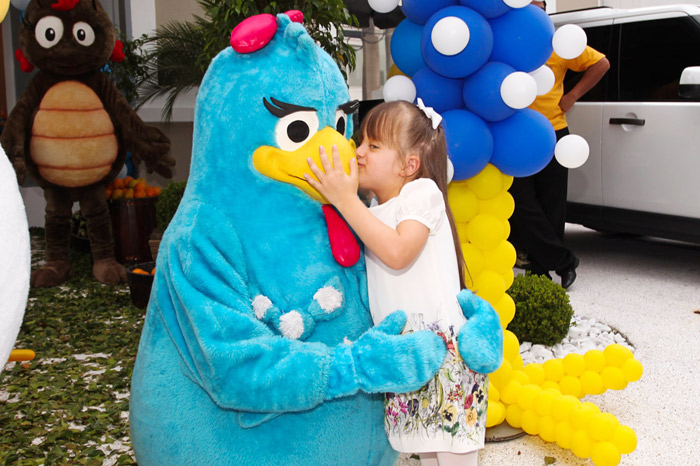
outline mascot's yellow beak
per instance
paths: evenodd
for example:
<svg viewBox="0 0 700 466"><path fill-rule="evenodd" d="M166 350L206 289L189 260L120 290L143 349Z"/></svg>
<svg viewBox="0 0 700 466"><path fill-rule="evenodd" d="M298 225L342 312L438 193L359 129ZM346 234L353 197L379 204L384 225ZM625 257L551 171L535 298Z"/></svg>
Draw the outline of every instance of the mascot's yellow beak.
<svg viewBox="0 0 700 466"><path fill-rule="evenodd" d="M333 144L337 146L344 171L349 174L349 161L355 157L355 144L353 140L348 141L345 137L334 129L327 127L317 133L301 147L293 151L287 151L271 146L260 146L253 154L253 165L262 174L270 178L296 186L314 199L327 205L328 201L303 178L305 173L313 176L306 158L311 158L317 166L322 167L320 160L319 147L323 146L327 154L331 157Z"/></svg>

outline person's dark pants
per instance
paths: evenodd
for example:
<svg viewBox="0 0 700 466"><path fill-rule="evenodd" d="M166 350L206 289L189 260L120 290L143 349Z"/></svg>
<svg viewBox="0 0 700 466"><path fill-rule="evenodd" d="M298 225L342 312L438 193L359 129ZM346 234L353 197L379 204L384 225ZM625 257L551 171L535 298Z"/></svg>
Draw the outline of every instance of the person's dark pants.
<svg viewBox="0 0 700 466"><path fill-rule="evenodd" d="M553 159L542 171L527 177L515 178L509 191L515 200L515 210L510 220L511 228L509 240L517 250L527 253L531 271L536 274L547 274L552 269L560 275L569 268L576 266L577 260L573 252L564 245L564 232L566 216L566 203L568 180L568 170ZM556 131L557 141L569 133L568 127Z"/></svg>

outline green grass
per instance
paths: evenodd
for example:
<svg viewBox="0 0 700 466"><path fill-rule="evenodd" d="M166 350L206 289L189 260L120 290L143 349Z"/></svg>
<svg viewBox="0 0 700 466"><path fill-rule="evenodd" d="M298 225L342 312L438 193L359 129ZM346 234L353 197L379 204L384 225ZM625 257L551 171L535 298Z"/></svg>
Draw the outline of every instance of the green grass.
<svg viewBox="0 0 700 466"><path fill-rule="evenodd" d="M38 356L27 365L8 363L0 376L0 465L133 465L128 422L130 381L145 311L131 305L127 284L113 287L100 284L92 277L90 254L72 250L74 277L63 286L46 289L31 289L23 324L15 348L33 349ZM32 230L33 268L43 259L42 241L43 231Z"/></svg>

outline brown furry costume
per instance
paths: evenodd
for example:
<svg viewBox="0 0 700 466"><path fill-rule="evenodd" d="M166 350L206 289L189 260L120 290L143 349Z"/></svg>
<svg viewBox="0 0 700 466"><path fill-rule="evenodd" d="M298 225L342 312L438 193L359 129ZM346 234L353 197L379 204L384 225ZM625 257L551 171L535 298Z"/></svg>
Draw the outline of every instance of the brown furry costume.
<svg viewBox="0 0 700 466"><path fill-rule="evenodd" d="M22 184L28 170L43 189L47 204L45 216L47 264L32 274L31 285L37 287L54 286L67 280L71 274L69 251L71 209L73 202L78 201L86 221L93 259L93 274L101 283L114 284L125 280L125 268L115 260L113 233L104 189L122 168L127 150L145 162L147 169L170 178L175 161L169 155L170 141L159 129L144 124L108 77L98 70L109 60L115 45L114 27L98 0L32 0L27 7L20 33L20 46L25 58L40 70L34 77L10 114L0 140Z"/></svg>

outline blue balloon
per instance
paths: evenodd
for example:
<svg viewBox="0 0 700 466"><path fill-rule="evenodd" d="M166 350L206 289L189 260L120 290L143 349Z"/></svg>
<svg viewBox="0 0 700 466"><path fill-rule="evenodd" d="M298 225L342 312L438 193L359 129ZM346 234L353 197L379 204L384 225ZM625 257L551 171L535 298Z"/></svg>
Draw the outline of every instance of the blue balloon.
<svg viewBox="0 0 700 466"><path fill-rule="evenodd" d="M463 99L467 109L475 113L484 119L490 122L502 121L515 113L514 109L505 104L501 96L501 86L504 79L516 70L510 66L499 62L489 62L478 71L465 79L463 89Z"/></svg>
<svg viewBox="0 0 700 466"><path fill-rule="evenodd" d="M552 124L541 114L531 109L524 109L518 111L508 119L488 125L494 138L494 148L491 163L505 174L517 177L529 176L540 171L551 161L556 143L556 137Z"/></svg>
<svg viewBox="0 0 700 466"><path fill-rule="evenodd" d="M459 3L473 9L486 18L489 19L497 17L508 12L511 8L502 1L504 0L459 0Z"/></svg>
<svg viewBox="0 0 700 466"><path fill-rule="evenodd" d="M493 36L489 24L483 17L473 10L462 6L454 6L442 9L430 18L424 28L421 43L421 50L426 64L434 71L441 75L451 78L463 78L481 68L487 61L492 50L493 42ZM437 22L452 15L464 21L469 28L470 36L468 44L462 51L455 55L444 55L437 51L432 43L431 37L432 31Z"/></svg>
<svg viewBox="0 0 700 466"><path fill-rule="evenodd" d="M426 106L432 107L439 113L447 112L446 111L465 107L462 97L463 80L447 78L436 73L426 66L415 73L412 79L416 88L417 96L421 98Z"/></svg>
<svg viewBox="0 0 700 466"><path fill-rule="evenodd" d="M390 49L392 57L399 70L408 76L412 76L420 69L426 66L425 62L421 54L421 41L423 26L417 24L405 19L395 29L391 39Z"/></svg>
<svg viewBox="0 0 700 466"><path fill-rule="evenodd" d="M491 56L491 61L499 61L510 65L520 71L531 72L543 65L552 54L552 39L554 32L554 26L547 14L540 8L533 5L529 5L523 8L514 9L509 12L490 21L490 25L493 32L493 52Z"/></svg>
<svg viewBox="0 0 700 466"><path fill-rule="evenodd" d="M424 25L433 14L446 7L459 4L457 0L403 0L401 8L406 18L417 24Z"/></svg>
<svg viewBox="0 0 700 466"><path fill-rule="evenodd" d="M447 150L454 167L454 180L465 180L478 174L489 162L492 157L494 142L492 134L487 124L476 115L466 110L453 110L443 113L443 123L447 144Z"/></svg>

